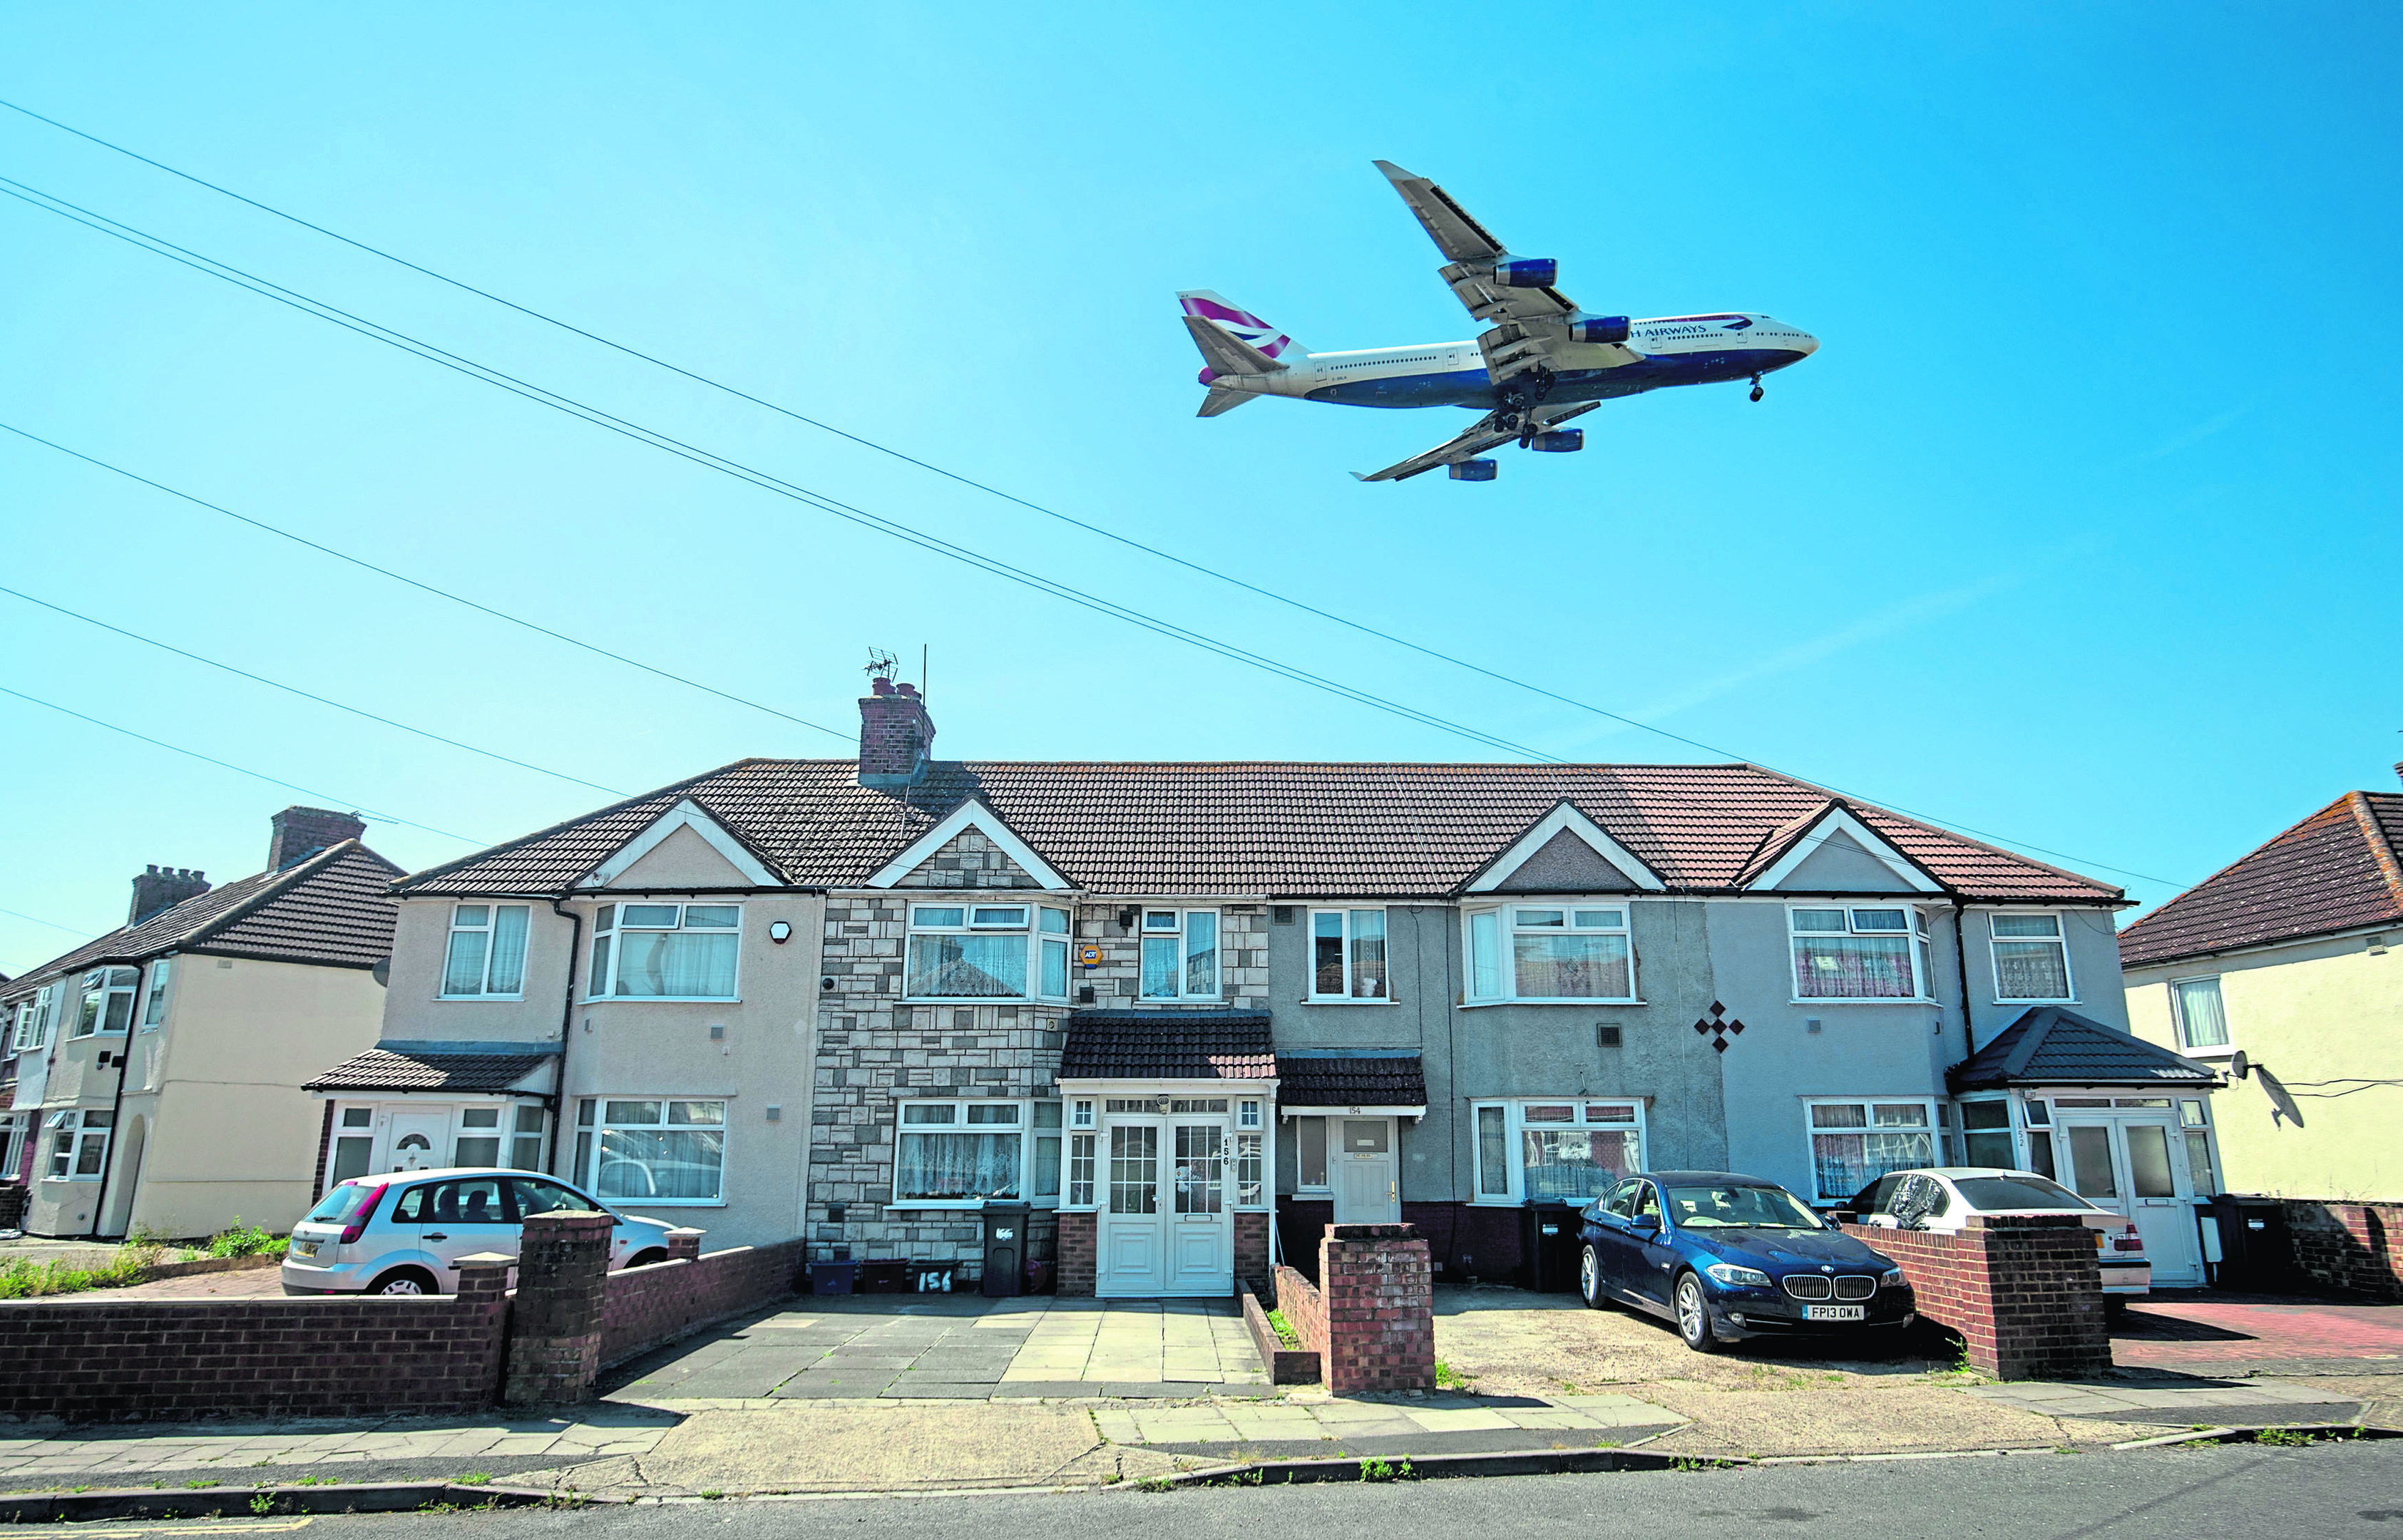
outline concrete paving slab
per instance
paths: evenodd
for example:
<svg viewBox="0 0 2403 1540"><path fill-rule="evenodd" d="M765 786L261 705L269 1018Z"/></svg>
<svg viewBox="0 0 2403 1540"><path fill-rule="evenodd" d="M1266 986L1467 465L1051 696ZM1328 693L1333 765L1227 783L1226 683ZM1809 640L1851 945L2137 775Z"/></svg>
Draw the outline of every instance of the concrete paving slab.
<svg viewBox="0 0 2403 1540"><path fill-rule="evenodd" d="M1473 1409L1412 1409L1404 1411L1409 1420L1427 1432L1463 1432L1510 1428L1514 1425L1497 1411Z"/></svg>
<svg viewBox="0 0 2403 1540"><path fill-rule="evenodd" d="M700 1413L671 1433L642 1468L662 1487L692 1491L896 1491L926 1486L1013 1485L1037 1481L1100 1446L1091 1420L1078 1408L909 1405L886 1403L873 1408L789 1408L753 1414Z"/></svg>

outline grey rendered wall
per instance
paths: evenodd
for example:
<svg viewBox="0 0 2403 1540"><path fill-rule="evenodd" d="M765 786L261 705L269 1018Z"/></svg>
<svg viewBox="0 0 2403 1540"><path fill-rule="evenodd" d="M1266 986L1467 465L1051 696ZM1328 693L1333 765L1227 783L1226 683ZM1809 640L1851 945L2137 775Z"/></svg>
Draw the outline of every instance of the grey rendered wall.
<svg viewBox="0 0 2403 1540"><path fill-rule="evenodd" d="M382 1033L383 1040L499 1042L558 1040L572 929L544 900L530 900L525 973L521 1000L445 1000L438 998L448 946L453 899L418 899L400 902Z"/></svg>
<svg viewBox="0 0 2403 1540"><path fill-rule="evenodd" d="M2124 1031L2131 1030L2113 912L2099 909L2060 909L2076 1001L2072 1007L2080 1014ZM1991 944L1991 911L1972 909L1966 915L1966 962L1971 981L1976 1041L1981 1047L2030 1008L2027 1005L1995 1002Z"/></svg>
<svg viewBox="0 0 2403 1540"><path fill-rule="evenodd" d="M1451 1099L1439 1053L1455 986L1442 937L1453 911L1433 907L1386 906L1389 1004L1305 1004L1310 989L1310 905L1298 905L1292 924L1268 926L1269 999L1274 1042L1279 1048L1386 1048L1421 1052L1428 1083L1428 1117L1417 1126L1403 1118L1397 1131L1406 1201L1434 1200L1450 1195L1432 1186L1448 1179ZM1277 1183L1280 1193L1292 1193L1298 1152L1293 1126L1280 1118L1278 1128Z"/></svg>

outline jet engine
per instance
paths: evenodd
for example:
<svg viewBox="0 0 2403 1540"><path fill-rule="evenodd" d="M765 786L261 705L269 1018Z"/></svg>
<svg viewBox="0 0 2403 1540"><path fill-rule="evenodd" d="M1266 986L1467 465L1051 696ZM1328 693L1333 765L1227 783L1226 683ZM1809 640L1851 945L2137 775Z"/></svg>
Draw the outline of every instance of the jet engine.
<svg viewBox="0 0 2403 1540"><path fill-rule="evenodd" d="M1496 479L1497 463L1491 459L1480 458L1453 462L1449 466L1448 473L1451 479L1469 481L1491 481Z"/></svg>
<svg viewBox="0 0 2403 1540"><path fill-rule="evenodd" d="M1584 446L1584 430L1564 429L1543 432L1534 436L1528 446L1532 451L1545 452L1571 452L1581 451Z"/></svg>
<svg viewBox="0 0 2403 1540"><path fill-rule="evenodd" d="M1545 258L1514 258L1495 262L1493 269L1493 281L1502 286L1522 288L1549 287L1556 282L1558 266L1556 259Z"/></svg>
<svg viewBox="0 0 2403 1540"><path fill-rule="evenodd" d="M1570 322L1568 328L1571 341L1582 343L1604 344L1624 344L1629 340L1631 330L1630 318L1625 316L1596 317L1582 316Z"/></svg>

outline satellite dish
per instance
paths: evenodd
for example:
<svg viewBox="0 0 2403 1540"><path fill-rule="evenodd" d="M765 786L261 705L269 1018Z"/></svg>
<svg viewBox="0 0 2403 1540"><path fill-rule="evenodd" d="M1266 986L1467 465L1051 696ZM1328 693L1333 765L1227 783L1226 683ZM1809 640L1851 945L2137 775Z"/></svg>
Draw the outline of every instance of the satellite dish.
<svg viewBox="0 0 2403 1540"><path fill-rule="evenodd" d="M2235 1079L2242 1080L2248 1078L2252 1067L2248 1056L2242 1050L2237 1050L2231 1056L2229 1061L2229 1069Z"/></svg>

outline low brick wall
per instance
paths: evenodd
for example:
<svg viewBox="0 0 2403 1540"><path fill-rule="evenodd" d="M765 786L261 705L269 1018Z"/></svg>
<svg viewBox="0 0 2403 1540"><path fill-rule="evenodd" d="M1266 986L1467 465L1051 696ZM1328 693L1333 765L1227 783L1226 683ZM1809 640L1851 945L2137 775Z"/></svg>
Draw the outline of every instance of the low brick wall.
<svg viewBox="0 0 2403 1540"><path fill-rule="evenodd" d="M2112 1363L2093 1234L2074 1214L1972 1217L1956 1235L1845 1225L1843 1229L1896 1261L1913 1289L1919 1314L1958 1332L1966 1342L1968 1362L1981 1371L2004 1380L2081 1377L2109 1369Z"/></svg>
<svg viewBox="0 0 2403 1540"><path fill-rule="evenodd" d="M1265 1292L1271 1287L1269 1234L1270 1214L1258 1212L1245 1212L1232 1214L1233 1272L1238 1289L1246 1292Z"/></svg>
<svg viewBox="0 0 2403 1540"><path fill-rule="evenodd" d="M1299 1337L1303 1350L1323 1362L1327 1342L1327 1319L1324 1299L1318 1288L1296 1268L1281 1265L1273 1269L1276 1306Z"/></svg>
<svg viewBox="0 0 2403 1540"><path fill-rule="evenodd" d="M1257 1295L1247 1285L1237 1289L1238 1301L1245 1322L1272 1384L1305 1384L1316 1382L1320 1377L1318 1353L1306 1348L1286 1347L1271 1323Z"/></svg>
<svg viewBox="0 0 2403 1540"><path fill-rule="evenodd" d="M1058 1217L1058 1269L1054 1292L1061 1297L1091 1297L1095 1295L1097 1215L1090 1212L1062 1213Z"/></svg>
<svg viewBox="0 0 2403 1540"><path fill-rule="evenodd" d="M797 1239L759 1247L734 1248L703 1256L683 1256L686 1245L697 1245L699 1232L677 1232L670 1262L610 1274L602 1308L599 1364L605 1368L720 1320L768 1305L793 1293L805 1264L805 1242ZM679 1243L687 1233L692 1241Z"/></svg>
<svg viewBox="0 0 2403 1540"><path fill-rule="evenodd" d="M2283 1201L2296 1269L2304 1276L2330 1286L2391 1298L2403 1298L2403 1204L2341 1202L2287 1199Z"/></svg>
<svg viewBox="0 0 2403 1540"><path fill-rule="evenodd" d="M504 1270L465 1276L456 1297L382 1297L114 1301L96 1296L0 1302L0 1415L75 1422L213 1417L323 1417L473 1412L491 1405L500 1379L509 1304L502 1291Z"/></svg>

